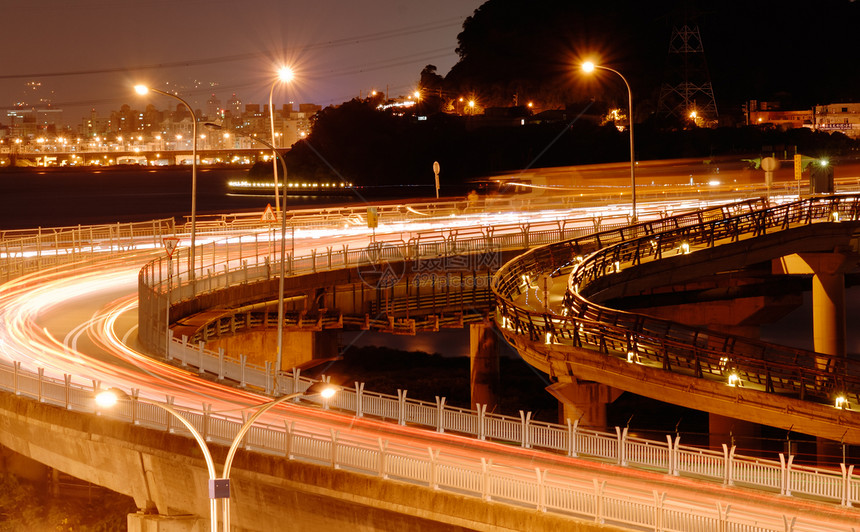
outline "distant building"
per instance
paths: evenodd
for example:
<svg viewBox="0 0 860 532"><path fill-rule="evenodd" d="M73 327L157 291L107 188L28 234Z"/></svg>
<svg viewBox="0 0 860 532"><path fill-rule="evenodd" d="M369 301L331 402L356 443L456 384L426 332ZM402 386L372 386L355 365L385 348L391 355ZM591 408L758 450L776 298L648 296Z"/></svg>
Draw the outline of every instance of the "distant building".
<svg viewBox="0 0 860 532"><path fill-rule="evenodd" d="M309 116L313 115L322 110L322 107L319 105L307 103L299 104L299 112Z"/></svg>
<svg viewBox="0 0 860 532"><path fill-rule="evenodd" d="M747 104L748 125L768 125L783 130L804 128L802 127L812 128L814 124L813 112L811 109L807 110L781 110L779 102L760 102L756 100L751 100Z"/></svg>
<svg viewBox="0 0 860 532"><path fill-rule="evenodd" d="M814 121L816 129L829 132L841 132L847 136L855 139L860 138L860 103L832 103L814 107Z"/></svg>
<svg viewBox="0 0 860 532"><path fill-rule="evenodd" d="M92 138L100 135L109 130L110 128L111 121L109 117L99 117L94 108L90 113L90 116L83 118L77 132L84 138Z"/></svg>
<svg viewBox="0 0 860 532"><path fill-rule="evenodd" d="M242 113L242 100L238 99L235 93L233 93L231 98L227 101L226 110L233 114L235 116L240 116Z"/></svg>
<svg viewBox="0 0 860 532"><path fill-rule="evenodd" d="M217 98L215 94L213 93L206 103L206 117L214 119L220 116L222 111L221 104L221 100Z"/></svg>
<svg viewBox="0 0 860 532"><path fill-rule="evenodd" d="M860 103L833 103L815 106L811 109L805 110L781 110L778 102L761 102L754 100L750 100L745 107L748 125L772 126L781 129L789 129L805 127L826 132L840 132L851 138L860 138Z"/></svg>
<svg viewBox="0 0 860 532"><path fill-rule="evenodd" d="M18 107L6 110L6 116L9 122L10 133L12 137L29 138L37 137L46 133L55 133L62 120L62 109L48 108L24 107Z"/></svg>

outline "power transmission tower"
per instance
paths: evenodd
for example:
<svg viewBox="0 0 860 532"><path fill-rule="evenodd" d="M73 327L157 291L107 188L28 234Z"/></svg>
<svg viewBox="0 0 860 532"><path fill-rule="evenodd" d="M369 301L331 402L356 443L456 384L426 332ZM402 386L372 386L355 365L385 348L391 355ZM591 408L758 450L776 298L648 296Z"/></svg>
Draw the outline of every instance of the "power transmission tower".
<svg viewBox="0 0 860 532"><path fill-rule="evenodd" d="M666 71L660 93L657 110L658 115L665 117L673 117L683 120L692 120L698 125L708 126L716 122L718 115L716 103L704 53L704 49L698 27L685 24L680 27L674 27L670 41Z"/></svg>

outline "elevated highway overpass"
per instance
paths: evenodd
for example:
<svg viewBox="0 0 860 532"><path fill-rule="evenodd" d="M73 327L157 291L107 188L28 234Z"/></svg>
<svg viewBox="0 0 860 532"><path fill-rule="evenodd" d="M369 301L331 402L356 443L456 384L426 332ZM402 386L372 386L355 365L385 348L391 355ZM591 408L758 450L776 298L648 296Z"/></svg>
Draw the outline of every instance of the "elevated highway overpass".
<svg viewBox="0 0 860 532"><path fill-rule="evenodd" d="M694 463L701 462L703 458L693 458L697 455L701 457L701 452L679 446L677 441L670 441L659 446L659 451L656 446L628 437L626 433L619 432L616 436L601 434L577 428L575 424L567 426L549 426L531 421L524 413L522 419L504 419L500 420L488 414L479 412L462 412L458 409L452 409L444 405L444 400L441 404L431 405L421 405L415 408L406 406L405 398L389 398L387 404L404 405L400 407L384 407L381 412L388 412L388 414L377 414L373 404L382 401L371 394L365 394L357 388L354 393L344 395L354 403L363 405L356 410L354 405L352 410L359 419L377 416L384 418L392 419L392 415L399 422L404 422L408 425L418 422L413 418L398 418L397 412L405 412L409 411L424 412L428 409L436 414L429 414L429 421L424 421L433 430L421 436L409 430L408 437L417 441L421 441L426 438L428 442L431 440L441 445L452 431L465 434L472 434L478 438L473 440L456 438L456 447L470 448L474 447L475 451L470 451L472 461L480 456L486 458L492 455L487 453L491 453L490 447L497 444L480 443L489 440L495 440L503 442L516 442L518 448L522 449L524 461L533 462L540 457L545 457L549 460L556 460L550 456L536 449L551 449L557 453L560 452L564 455L575 456L593 456L598 457L602 460L607 460L611 463L632 465L639 464L646 469L655 468L666 472L656 475L660 477L669 475L663 479L668 481L667 487L676 482L677 475L685 475L695 471L694 475L702 475L702 470L695 470ZM629 503L620 502L611 504L621 506L612 506L613 510L609 512L609 498L602 497L606 494L599 480L596 484L592 483L591 489L594 496L593 500L597 506L591 507L594 511L589 510L584 513L586 519L591 521L613 523L617 526L652 526L662 529L666 526L661 524L665 518L670 520L669 515L679 523L687 519L693 519L697 523L687 524L681 529L700 530L712 530L716 523L725 523L729 520L735 519L736 507L732 506L732 510L728 509L732 504L729 499L721 499L719 504L709 502L711 510L693 509L693 506L685 506L688 502L682 502L679 507L674 501L667 506L666 501L669 500L666 495L657 496L652 493L648 494L645 499L651 498L651 502L645 503L641 497L634 497L629 494L620 494L617 501L630 501L634 506L644 504L644 514L653 516L660 515L660 523L654 521L652 517L637 517L631 521L629 510L622 509ZM524 477L518 474L513 476L495 477L496 472L492 465L489 469L484 469L480 466L471 465L463 470L462 478L468 478L475 475L492 483L482 486L478 483L477 488L465 488L466 485L450 480L441 481L441 476L426 480L427 477L420 477L420 482L424 482L427 487L435 488L434 483L440 488L451 489L458 493L464 492L474 497L476 493L479 500L487 496L494 500L501 500L505 499L515 502L515 506L522 505L533 507L539 513L535 514L528 514L529 529L537 529L538 518L542 515L551 514L546 522L553 526L557 526L552 519L557 511L558 502L550 502L547 498L549 492L539 486L548 484L542 484L541 475L548 475L545 480L550 479L554 476L555 472L547 473L538 469L533 480L529 477L530 473ZM230 365L223 355L210 354L205 369L202 365L193 345L187 345L183 342L176 342L175 347L171 347L170 358L176 358L177 364L186 366L194 366L196 360L199 366L199 370L220 382L232 382L236 384L244 384L247 388L277 393L283 390L283 375L273 380L254 381L262 384L252 384L248 375L252 373L245 362L241 361L233 365L244 368L236 372L228 374L225 368ZM845 506L849 505L855 498L856 483L857 481L850 471L845 472L841 475L829 476L824 472L811 471L795 467L792 471L790 465L768 464L766 468L769 486L777 486L777 493L781 492L785 494L792 493L796 494L804 492L797 488L801 485L800 478L807 478L808 474L817 477L830 479L822 482L821 485L827 485L838 484L842 487L836 500L829 499L837 504L841 503ZM174 290L192 290L195 294L193 299L206 294L215 294L219 288L223 288L247 281L248 277L242 277L248 274L249 270L240 266L243 261L247 261L250 255L243 255L241 250L238 254L227 260L223 264L237 263L235 269L213 268L214 264L201 267L201 271L207 274L196 276L194 283L200 283L195 287L191 287L192 283L187 280L172 286ZM832 505L828 511L827 505L820 507L807 507L792 500L793 510L786 509L785 513L774 512L761 507L754 509L752 515L763 516L767 514L774 518L767 522L792 522L796 525L794 530L819 530L818 526L828 526L830 530L849 530L849 528L840 528L842 522L849 522L855 515L848 510L846 514L841 511L832 512L832 518L837 520L832 523L825 525L811 522L805 517L798 518L796 509L801 508L804 516L814 515L818 517L833 509ZM175 513L179 510L190 509L191 513L205 514L205 510L199 508L200 501L205 501L205 476L199 458L191 459L196 463L192 466L195 473L192 482L189 486L189 497L181 503L181 507L175 507L171 509L171 501L165 500L166 494L161 495L161 502L157 504L153 501L159 497L147 499L154 503L149 507L166 514ZM731 453L723 455L718 453L716 457L709 454L707 460L711 465L707 466L712 474L716 471L721 471L717 475L717 483L729 485L733 483L740 485L759 485L753 479L758 473L748 476L740 471L747 469L745 464L742 468L740 463L747 464L745 461L737 460ZM28 412L22 413L18 406L11 406L10 410L18 412L7 419L14 419L16 423L24 423L17 426L16 430L10 431L8 435L17 439L8 441L14 441L16 447L23 450L32 449L38 449L43 446L21 443L28 441L48 441L44 438L47 433L39 435L31 433L26 437L21 438L21 432L26 433L33 429L27 428L29 422L25 419L31 417ZM486 519L496 519L496 515L500 517L509 510L498 510L492 505L492 509L477 503L473 498L465 505L483 516L482 525L475 521L453 523L452 526L459 526L469 529L503 529L501 522L494 521L488 525ZM315 461L321 459L329 465L340 466L341 471L354 467L355 462L345 461L341 463L337 457L327 461L326 456L330 457L334 443L322 445L322 454L311 454ZM332 267L336 270L338 266L344 265L332 260L337 254L332 254L330 249L328 253L315 254L311 260L311 268L320 268L324 265ZM529 487L527 491L530 495L504 495L507 486L519 485L523 482ZM380 454L376 454L371 469L378 475L386 476L384 469L379 469L382 462L387 462L379 456L387 456L383 448ZM198 391L189 390L187 397L181 397L186 402L187 398L202 397L211 398L215 392L209 388ZM170 277L166 275L160 276L150 275L149 279L163 279L158 286L167 287L167 293L171 292L171 284L182 278L166 280ZM72 459L80 463L99 462L91 450L86 452L83 459L79 457ZM450 465L440 465L433 466L433 448L427 455L431 461L430 471L436 471L435 474L442 475L442 471ZM248 465L246 470L244 466L236 473L247 478L254 477L254 465ZM400 523L403 515L410 513L409 509L401 504L397 509L399 517L391 522L395 524ZM496 452L502 455L513 455L511 447L507 444L496 448ZM374 440L372 436L370 447L365 447L363 452L367 453L375 446L380 450L381 441ZM205 411L200 417L200 427L213 426L211 420L207 421ZM155 307L162 303L168 303L165 299L160 300L156 298L151 301L153 313L157 312ZM167 470L171 459L162 453L161 459L168 460L159 467L160 470ZM289 427L278 427L273 429L282 436L289 433ZM40 455L42 459L46 459L51 454L58 456L63 453L48 453L41 451L33 454ZM347 480L342 480L343 482L367 484L359 478L351 477ZM624 469L619 473L619 478L634 475L630 469ZM32 282L35 287L39 282L37 278L26 283L17 289L24 290L32 287L25 285ZM330 442L341 439L342 435L336 436L334 432L329 432L330 438L324 441ZM574 491L564 497L579 497L583 488L579 484L579 491ZM737 515L739 520L749 524L750 514ZM654 451L660 457L653 461L644 457ZM42 390L45 382L37 376L36 380L42 383L35 386L35 390ZM175 302L191 299L188 297L180 298L182 292L176 292ZM603 478L592 471L586 474L586 478ZM95 269L105 269L105 263L94 262ZM312 476L296 472L291 469L291 474L302 475L302 479L308 479ZM771 505L771 499L768 495L763 501L763 506ZM108 378L104 373L92 379L101 381ZM512 427L519 427L498 432L497 426ZM70 371L86 373L92 375L91 369L84 370L76 369ZM422 449L422 443L417 443L421 453L427 453L426 445ZM251 400L246 397L243 404L259 404ZM349 425L362 424L355 420L343 422ZM377 488L383 490L393 490L393 488L386 488L384 482ZM139 456L146 456L151 452L138 450ZM212 434L213 441L223 441L223 438ZM752 521L759 519L758 523L764 523L763 517L752 517ZM161 321L157 319L150 323L157 328ZM13 380L22 378L23 373L19 371ZM265 375L271 375L271 371L267 369L260 372ZM48 402L40 395L38 391L36 397L41 401ZM569 480L564 482L569 485L578 485L576 482ZM648 482L657 482L657 477L649 477ZM69 393L58 393L59 397L69 397ZM187 463L186 459L179 458L176 463ZM523 529L518 525L512 525L509 529ZM269 280L268 290L271 295L272 284ZM175 449L175 444L168 445L164 448ZM479 464L488 464L485 460L478 459ZM194 454L193 445L187 445L192 448L187 452ZM348 512L353 517L349 519L357 519L354 512ZM98 441L99 437L83 436ZM70 467L80 473L84 468L79 469L75 467ZM142 503L147 503L146 495L141 499ZM570 527L574 526L570 520L565 526ZM265 263L257 265L262 269L266 267ZM29 392L23 395L32 395L32 384ZM400 500L402 495L397 495L393 500ZM525 471L531 470L532 466L525 466ZM726 470L732 472L727 478L725 474ZM70 468L67 462L60 467ZM424 497L416 492L414 496L419 498ZM149 257L141 257L141 259L147 259L155 253L149 253ZM109 262L117 262L112 255ZM471 419L468 423L460 421L462 419ZM488 235L484 234L481 238L486 241ZM260 495L258 499L265 500L266 496ZM363 474L367 475L368 470L366 465ZM258 490L259 488L248 487L245 489ZM775 478L783 479L773 484ZM144 467L140 471L146 472L148 468ZM281 475L287 470L279 469ZM160 333L155 333L154 338L158 338ZM153 371L153 366L148 367L148 371ZM607 446L607 441L616 443ZM57 463L63 464L62 460L58 458ZM367 504L374 505L368 500L364 500ZM129 434L128 440L135 441ZM163 444L155 444L156 449ZM57 364L56 367L63 368L64 366ZM205 252L197 256L206 256ZM675 517L682 514L687 517ZM238 248L243 248L240 241ZM508 523L515 523L517 518ZM274 425L281 424L277 420ZM454 511L446 506L446 510ZM167 269L159 271L166 273ZM22 393L18 390L13 390L17 393ZM53 424L49 422L44 427ZM547 435L553 436L547 440ZM619 517L625 514L629 517ZM445 522L445 517L439 519ZM175 425L172 430L177 431ZM62 433L68 429L61 429ZM474 445L468 441L475 441ZM255 460L249 459L251 464ZM93 473L94 478L99 476ZM146 274L140 278L145 279ZM143 461L145 465L148 458ZM346 486L338 484L341 488ZM127 261L127 256L122 258ZM162 312L161 317L166 317ZM25 407L25 411L31 407ZM639 454L649 448L643 454ZM568 468L565 464L562 468ZM389 491L390 495L395 491ZM250 503L250 499L244 499ZM148 242L152 243L151 237ZM270 271L271 276L271 265L269 265ZM597 450L602 447L603 451ZM602 466L597 469L603 470ZM435 434L444 436L433 436ZM525 501L536 501L531 503ZM131 249L132 245L126 248ZM300 261L296 260L295 265ZM562 233L561 238L565 238ZM503 459L499 458L499 463ZM549 466L545 469L549 471ZM697 486L697 490L702 488ZM303 488L306 492L308 488ZM431 501L430 506L434 506ZM360 503L359 507L364 507ZM127 439L123 436L122 440ZM234 244L234 253L236 248ZM91 387L95 386L94 382ZM100 452L104 451L103 447ZM500 235L492 235L495 237ZM147 383L147 387L151 384ZM398 422L397 426L401 426Z"/></svg>
<svg viewBox="0 0 860 532"><path fill-rule="evenodd" d="M848 271L858 263L858 197L832 196L773 206L750 202L710 209L598 233L534 249L507 263L494 278L499 330L529 362L554 378L553 393L582 411L581 388L595 382L675 404L853 444L860 442L860 418L847 405L860 403L860 363L844 353L814 353L610 308L600 302L641 294L650 289L743 269L747 265L765 262L780 264L785 257L823 254L838 258ZM549 304L536 307L525 299L528 293L543 286L551 280ZM844 347L844 313L841 328ZM834 323L831 335L839 334Z"/></svg>

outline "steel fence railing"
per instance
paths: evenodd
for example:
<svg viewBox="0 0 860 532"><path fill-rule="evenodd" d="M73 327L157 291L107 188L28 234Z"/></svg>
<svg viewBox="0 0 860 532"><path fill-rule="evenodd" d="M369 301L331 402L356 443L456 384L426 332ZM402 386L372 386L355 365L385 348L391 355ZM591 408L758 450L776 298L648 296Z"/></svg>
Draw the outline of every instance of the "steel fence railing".
<svg viewBox="0 0 860 532"><path fill-rule="evenodd" d="M589 299L589 294L619 282L618 273L624 271L633 279L632 268L660 260L669 255L687 254L773 233L806 227L812 224L843 224L837 236L856 230L860 216L860 196L830 196L812 198L788 204L770 206L755 200L719 207L562 241L531 250L504 265L493 278L498 323L507 333L535 346L558 343L625 358L693 376L725 381L730 374L769 393L792 393L804 398L831 402L836 392L844 394L851 403L860 402L860 364L843 358L791 348L608 308ZM521 296L541 276L567 276L568 283L562 308L538 311L522 303Z"/></svg>
<svg viewBox="0 0 860 532"><path fill-rule="evenodd" d="M773 488L773 478L785 479L779 485L787 495L812 496L850 506L860 501L860 478L853 475L853 467L843 463L841 472L799 468L792 465L792 457L781 456L781 462L749 466L756 460L735 456L733 447L717 453L681 446L669 438L664 452L657 444L645 443L626 437L626 432L618 428L615 435L578 428L576 423L565 425L537 424L522 413L520 419L449 408L442 399L436 404L407 400L405 390L395 398L362 391L364 387L342 393L346 398L332 402L331 408L351 407L356 416L371 415L444 431L447 418L451 430L470 431L473 436L531 447L557 450L562 446L570 456L591 457L634 465L663 468L676 474L688 473L728 484L738 481L747 485ZM272 394L306 388L310 383L295 371L292 375L274 372L268 364L263 368L252 367L244 360L207 352L202 346L173 340L169 355L179 363L218 375L220 379L240 378L245 386L259 387ZM451 480L452 485L468 487L480 496L504 498L508 493L495 493L489 480L498 466L482 461L481 467L457 468L431 449L429 455L405 456L387 452L387 447L378 442L375 449L365 449L361 454L369 456L376 451L378 467L368 473L412 479L437 487L443 471L455 469L471 479L479 469L480 487L475 487L475 481ZM43 371L29 372L16 363L0 362L0 386L13 393L70 409L93 412L90 403L93 390L72 383L68 375L62 382L46 378ZM265 427L277 433L270 441L261 436L261 450L337 465L339 437L331 436L327 439L303 434L287 425L283 428ZM590 492L580 490L564 491L564 487L552 486L538 470L535 481L542 496L514 502L534 505L555 511L587 507L580 502L591 498L593 510L585 513L602 523L607 519L607 508L615 499L601 485ZM172 431L184 431L162 411L147 410L143 403L135 402L131 410L123 413L124 419ZM227 441L230 423L237 424L210 412L188 413L217 440ZM153 286L164 282L169 293L174 269L151 269L146 275ZM731 529L742 529L742 520L733 521L728 511L720 510L709 523L735 523ZM662 506L652 500L647 513L638 523L647 526L655 512L669 515ZM271 265L264 260L255 266L266 269ZM253 252L239 262L260 256ZM810 523L810 528L794 528L815 531L820 530ZM473 416L469 421L460 420L459 416Z"/></svg>

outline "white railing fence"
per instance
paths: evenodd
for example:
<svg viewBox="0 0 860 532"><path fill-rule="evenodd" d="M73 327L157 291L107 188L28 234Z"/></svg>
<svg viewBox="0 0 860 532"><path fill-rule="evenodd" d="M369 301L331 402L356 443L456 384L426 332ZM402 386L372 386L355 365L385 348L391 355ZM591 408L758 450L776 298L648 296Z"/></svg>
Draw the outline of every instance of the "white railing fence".
<svg viewBox="0 0 860 532"><path fill-rule="evenodd" d="M473 410L449 406L444 397L437 397L435 403L407 398L407 390L399 390L397 397L365 390L364 383L356 383L353 389L344 388L326 406L362 417L367 416L404 425L417 426L439 432L451 432L484 440L565 454L571 457L594 459L623 466L661 471L674 476L684 476L770 491L786 495L823 499L849 507L860 502L860 476L853 474L853 465L843 464L840 471L794 465L794 455L781 455L778 461L736 455L734 446L723 445L722 452L681 445L679 437L666 436L665 442L656 441L628 436L628 429L616 427L615 434L585 429L570 421L563 425L531 420L531 412L520 411L519 417L488 413L484 404ZM194 345L185 337L172 340L168 361L215 375L221 380L276 396L305 390L312 381L301 376L300 369L276 374L270 362L262 366L248 363L245 356L229 357L222 348L217 352L208 351L202 341Z"/></svg>
<svg viewBox="0 0 860 532"><path fill-rule="evenodd" d="M584 486L556 471L523 472L484 460L475 463L430 449L414 454L414 450L394 448L385 441L364 442L348 440L336 432L323 436L308 434L288 422L284 427L258 426L247 434L246 447L386 477L420 482L438 489L451 489L489 499L590 518L599 522L632 524L662 530L785 530L818 532L833 529L793 519L755 516L729 506L695 510L656 492L650 497L628 493L600 482ZM793 465L793 456L780 455L779 462L736 456L734 446L717 452L684 446L668 435L665 444L629 437L626 430L618 428L615 434L588 430L569 422L565 426L531 421L531 414L522 412L519 418L486 413L483 404L473 411L452 407L439 397L435 404L409 399L404 389L395 397L366 391L359 382L353 390L344 390L334 401L323 406L367 416L521 446L661 471L669 475L688 475L733 485L763 489L789 496L804 496L836 502L848 508L860 502L860 479L853 474L854 465L842 464L839 472ZM161 237L175 232L171 221L131 225L126 232L120 223L101 233L93 228L72 228L73 235L65 241L58 232L2 240L0 281L56 265L144 247L161 246ZM285 374L247 364L244 356L235 359L171 338L168 358L238 384L276 395L301 390L311 383L296 372ZM218 248L230 239L201 248L200 257L212 257L202 279L196 278L190 291L212 289L272 275L274 249L264 251L260 236L239 238L239 257L223 256ZM449 234L442 239L415 240L401 244L403 257L435 256L484 249L527 247L558 239L579 228L561 226L556 230L533 231L525 224L509 235L488 231L480 236ZM18 395L82 412L93 412L93 386L73 385L71 375L59 380L46 377L43 370L25 371L18 362L0 362L0 387ZM365 251L328 248L304 258L288 258L287 269L293 273L338 267L360 262ZM109 413L129 421L178 432L185 430L161 410L136 401L124 411ZM185 411L200 430L207 430L213 440L228 442L242 421L203 411ZM175 277L164 267L152 272L147 284L152 288L162 284L178 299L183 297L178 260Z"/></svg>
<svg viewBox="0 0 860 532"><path fill-rule="evenodd" d="M133 250L147 248L160 248L162 244L162 237L175 234L175 227L173 219L162 219L145 222L53 228L41 228L23 231L0 231L0 282L5 282L26 274L57 266L113 256Z"/></svg>
<svg viewBox="0 0 860 532"><path fill-rule="evenodd" d="M528 470L468 454L456 454L431 447L421 448L402 446L381 438L365 438L334 429L322 434L313 432L291 420L285 419L283 426L256 424L246 435L242 446L248 450L394 480L399 480L495 502L516 505L617 526L627 526L657 531L708 532L716 530L768 532L847 532L857 530L849 524L841 527L776 512L768 514L738 505L710 505L674 497L656 490L648 494L598 479L584 480L558 470L538 467ZM190 436L189 432L162 408L137 400L137 391L132 389L132 399L110 410L98 410L93 399L99 383L88 386L77 384L67 374L62 380L46 377L41 369L34 373L23 368L19 362L0 361L0 389L25 398L79 412L104 416L152 428ZM175 407L207 440L224 445L231 444L245 421L243 417L236 418L212 411L211 406L203 405L202 411ZM790 463L792 457L784 458L777 475L784 480L780 492L788 495L802 483L806 484L812 476L796 477ZM857 479L851 476L852 466L843 470L841 486L843 503L849 506L848 491L857 494ZM620 429L616 433L617 457L636 455L636 451L621 446L633 441ZM279 384L301 392L312 381L295 376L279 378ZM683 456L688 452L669 440L665 455ZM573 423L566 428L568 437L582 435ZM733 460L726 451L727 469L733 471ZM339 407L342 399L336 399L323 407ZM576 452L587 453L587 444ZM635 445L654 445L635 441Z"/></svg>
<svg viewBox="0 0 860 532"><path fill-rule="evenodd" d="M190 272L188 248L177 250L172 257L161 256L146 265L139 273L139 336L142 344L163 354L165 345L158 338L166 338L167 310L170 306L237 285L276 279L280 273L280 246L289 244L267 232L222 238L199 244L195 255L195 268ZM392 240L351 248L347 245L327 247L323 250L314 249L307 255L296 257L285 251L284 270L287 276L316 273L338 269L366 267L381 260L400 261L430 260L469 254L496 254L504 251L524 249L590 233L595 227L616 228L626 225L621 219L593 220L589 218L576 224L557 222L537 225L519 223L482 229L476 233L438 232L419 233L414 236L404 233L386 236Z"/></svg>

